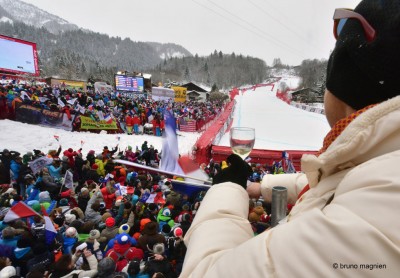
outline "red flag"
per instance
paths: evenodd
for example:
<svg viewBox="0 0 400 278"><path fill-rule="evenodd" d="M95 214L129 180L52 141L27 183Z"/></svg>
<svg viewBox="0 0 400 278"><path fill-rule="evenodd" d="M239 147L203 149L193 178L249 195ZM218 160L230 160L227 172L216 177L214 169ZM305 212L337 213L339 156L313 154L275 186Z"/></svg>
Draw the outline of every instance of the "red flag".
<svg viewBox="0 0 400 278"><path fill-rule="evenodd" d="M59 141L59 136L55 135L54 134L54 138L58 141Z"/></svg>
<svg viewBox="0 0 400 278"><path fill-rule="evenodd" d="M23 202L21 201L17 203L17 204L10 208L10 209L5 216L3 221L6 222L10 222L18 219L32 216L39 215L39 214L30 207Z"/></svg>

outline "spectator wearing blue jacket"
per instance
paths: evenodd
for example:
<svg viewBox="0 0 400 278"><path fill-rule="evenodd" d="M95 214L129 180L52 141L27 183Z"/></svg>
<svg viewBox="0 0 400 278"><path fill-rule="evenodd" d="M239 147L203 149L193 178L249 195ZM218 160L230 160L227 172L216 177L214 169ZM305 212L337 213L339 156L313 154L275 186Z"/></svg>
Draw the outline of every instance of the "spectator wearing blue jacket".
<svg viewBox="0 0 400 278"><path fill-rule="evenodd" d="M17 156L11 161L10 168L13 174L13 180L17 180L18 179L21 166L22 162L22 158L19 156Z"/></svg>
<svg viewBox="0 0 400 278"><path fill-rule="evenodd" d="M53 178L57 180L61 179L62 166L60 162L61 162L59 158L53 158L53 162L52 164L48 166L49 173Z"/></svg>

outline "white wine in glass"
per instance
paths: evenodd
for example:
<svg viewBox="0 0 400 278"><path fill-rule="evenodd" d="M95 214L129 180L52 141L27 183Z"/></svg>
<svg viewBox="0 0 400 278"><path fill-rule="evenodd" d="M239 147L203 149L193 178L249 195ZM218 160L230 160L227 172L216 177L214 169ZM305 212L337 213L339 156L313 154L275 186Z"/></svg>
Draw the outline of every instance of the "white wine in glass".
<svg viewBox="0 0 400 278"><path fill-rule="evenodd" d="M255 130L254 128L242 127L233 127L230 131L230 145L233 152L234 153L238 155L243 159L244 159L249 155L252 150L254 146L255 140Z"/></svg>

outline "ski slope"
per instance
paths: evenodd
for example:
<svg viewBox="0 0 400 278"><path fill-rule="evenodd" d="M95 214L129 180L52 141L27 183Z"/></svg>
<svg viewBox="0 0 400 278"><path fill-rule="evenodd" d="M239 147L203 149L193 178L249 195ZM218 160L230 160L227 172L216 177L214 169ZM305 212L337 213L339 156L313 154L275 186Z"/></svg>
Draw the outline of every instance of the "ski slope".
<svg viewBox="0 0 400 278"><path fill-rule="evenodd" d="M248 90L236 96L236 102L232 127L251 127L255 128L256 137L254 149L279 150L319 150L322 146L325 135L329 132L330 128L325 116L320 114L305 111L289 105L276 97L276 91L280 84L277 84L272 92L270 87L261 87L254 90ZM229 146L229 131L221 139L218 145L223 146ZM293 80L287 80L283 79L282 81L293 82Z"/></svg>

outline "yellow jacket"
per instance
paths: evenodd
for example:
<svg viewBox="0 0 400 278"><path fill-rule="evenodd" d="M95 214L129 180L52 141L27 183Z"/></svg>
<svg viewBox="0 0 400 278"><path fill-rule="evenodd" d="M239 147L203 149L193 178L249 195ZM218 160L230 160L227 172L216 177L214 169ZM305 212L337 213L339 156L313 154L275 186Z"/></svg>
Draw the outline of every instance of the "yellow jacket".
<svg viewBox="0 0 400 278"><path fill-rule="evenodd" d="M99 175L104 177L105 175L105 170L104 168L107 162L106 160L104 163L102 159L95 159L95 165L96 163L98 167L96 171Z"/></svg>

